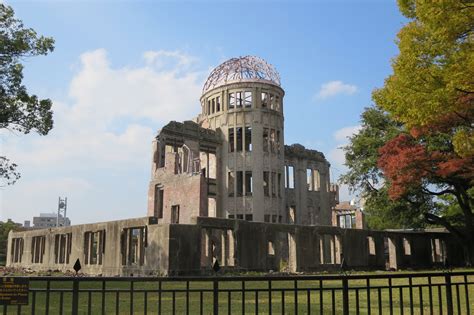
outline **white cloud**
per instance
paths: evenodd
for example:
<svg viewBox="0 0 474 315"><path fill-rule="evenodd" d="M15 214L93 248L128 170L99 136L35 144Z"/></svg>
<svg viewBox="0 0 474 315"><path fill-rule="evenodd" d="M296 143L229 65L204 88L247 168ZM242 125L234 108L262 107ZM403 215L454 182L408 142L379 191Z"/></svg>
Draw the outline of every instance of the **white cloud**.
<svg viewBox="0 0 474 315"><path fill-rule="evenodd" d="M335 145L333 149L329 151L328 156L328 160L330 161L331 165L332 172L336 173L335 179L337 180L339 176L347 172L347 168L345 165L345 155L343 147L347 145L349 141L349 137L357 133L361 128L360 124L353 126L349 126L341 128L337 130L333 133L333 137ZM350 193L347 185L341 184L340 185L339 193L341 201L348 200L357 197Z"/></svg>
<svg viewBox="0 0 474 315"><path fill-rule="evenodd" d="M22 176L18 183L5 189L2 216L20 217L20 221L26 219L40 211L47 209L44 198L46 190L56 197L62 192L70 195L72 191L88 191L91 195L78 202L77 207L83 206L81 221L93 221L94 215L103 211L104 204L90 205L91 200L100 200L104 182L98 183L108 176L121 172L138 173L143 174L144 170L148 171L151 157L150 144L159 127L171 120L179 121L193 118L200 110L199 99L205 73L193 69L196 58L177 51L147 51L143 56L144 63L139 66L112 67L104 48L81 54L78 70L70 81L67 100L53 100L55 126L46 137L31 134L27 136L2 135L2 152L19 166ZM126 196L127 192L118 182L107 182L106 185L116 188L116 194ZM133 197L146 203L146 179L140 185L143 195ZM145 215L147 209L141 208L127 217ZM115 208L108 220L117 218ZM67 179L74 178L74 185ZM22 195L29 197L19 201ZM42 189L34 189L35 185Z"/></svg>
<svg viewBox="0 0 474 315"><path fill-rule="evenodd" d="M352 95L352 94L356 93L358 89L357 86L351 84L347 84L341 81L330 81L321 85L320 90L316 93L315 98L318 99L326 99L333 96L340 94Z"/></svg>
<svg viewBox="0 0 474 315"><path fill-rule="evenodd" d="M342 146L337 146L339 147L334 148L329 152L328 156L329 160L333 166L339 169L345 164L345 157L344 152L342 148Z"/></svg>
<svg viewBox="0 0 474 315"><path fill-rule="evenodd" d="M355 134L357 134L361 127L360 125L355 125L357 126L350 126L342 128L336 131L333 135L334 139L338 142L347 142L349 138L350 137Z"/></svg>
<svg viewBox="0 0 474 315"><path fill-rule="evenodd" d="M348 144L349 138L350 137L355 134L362 128L359 124L354 126L349 126L341 128L337 130L333 133L333 137L337 146L331 150L328 155L330 162L336 166L334 167L340 168L344 168L345 160L345 155L343 149L344 146Z"/></svg>

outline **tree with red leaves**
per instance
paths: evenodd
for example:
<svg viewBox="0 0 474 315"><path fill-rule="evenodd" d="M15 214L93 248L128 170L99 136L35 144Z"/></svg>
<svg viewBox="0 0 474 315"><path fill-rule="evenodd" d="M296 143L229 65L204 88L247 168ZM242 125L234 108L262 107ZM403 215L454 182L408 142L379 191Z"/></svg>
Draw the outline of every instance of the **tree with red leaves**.
<svg viewBox="0 0 474 315"><path fill-rule="evenodd" d="M420 188L424 194L434 196L453 195L462 212L461 225L457 225L446 218L440 216L434 211L425 213L425 218L431 223L441 225L457 236L464 246L469 261L474 264L474 217L473 213L474 203L474 156L461 157L455 152L454 147L450 142L451 134L439 132L439 128L426 128L425 133L418 130L412 130L412 134L402 133L386 143L379 151L378 166L382 171L389 185L389 196L394 200L407 196L415 189Z"/></svg>
<svg viewBox="0 0 474 315"><path fill-rule="evenodd" d="M471 2L454 0L427 1L415 0L398 0L400 10L409 22L399 31L397 44L400 52L392 61L393 73L386 78L384 86L374 91L372 97L375 103L374 109L366 110L362 116L364 122L371 110L383 113L368 125L364 125L360 132L351 139L351 143L345 148L346 164L351 170L341 179L353 188L357 188L375 205L394 216L392 212L404 209L404 214L416 219L422 213L428 223L444 226L456 236L465 248L467 261L474 265L474 54L474 6ZM384 133L380 126L392 128L395 132ZM450 214L443 213L443 204ZM402 207L393 206L403 201ZM383 209L383 200L389 205ZM379 124L389 120L390 124Z"/></svg>

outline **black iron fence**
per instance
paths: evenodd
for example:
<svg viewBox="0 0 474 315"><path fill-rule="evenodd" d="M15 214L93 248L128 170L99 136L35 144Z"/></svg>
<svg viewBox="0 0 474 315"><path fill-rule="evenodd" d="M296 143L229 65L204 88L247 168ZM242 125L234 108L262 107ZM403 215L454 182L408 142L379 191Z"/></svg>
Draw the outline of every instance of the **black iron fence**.
<svg viewBox="0 0 474 315"><path fill-rule="evenodd" d="M176 277L165 278L137 277L30 277L29 304L21 306L3 306L3 314L469 314L474 313L474 271L464 272L405 273L385 274L329 275L294 276Z"/></svg>

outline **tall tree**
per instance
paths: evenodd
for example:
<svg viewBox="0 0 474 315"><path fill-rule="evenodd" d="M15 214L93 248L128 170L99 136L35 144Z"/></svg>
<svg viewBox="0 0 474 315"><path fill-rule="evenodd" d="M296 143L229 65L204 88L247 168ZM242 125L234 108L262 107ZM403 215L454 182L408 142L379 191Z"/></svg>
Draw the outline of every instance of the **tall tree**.
<svg viewBox="0 0 474 315"><path fill-rule="evenodd" d="M404 131L386 143L379 151L378 167L382 170L389 187L389 196L394 200L412 197L414 191L420 192L427 197L451 195L458 205L462 212L462 228L454 225L445 217L440 216L434 211L425 212L425 216L428 222L443 225L457 237L465 247L466 257L470 263L474 263L474 196L473 192L474 174L474 6L471 2L455 0L427 1L417 0L399 0L400 11L411 21L401 29L398 35L399 54L392 62L393 74L386 79L383 88L374 91L373 98L377 106L388 112L394 119L404 125Z"/></svg>
<svg viewBox="0 0 474 315"><path fill-rule="evenodd" d="M357 191L365 200L364 209L366 213L368 226L373 229L402 228L419 228L426 225L421 214L433 208L433 199L426 196L418 189L412 189L411 194L395 201L390 200L388 192L390 186L378 164L379 154L379 149L403 131L403 125L395 121L386 112L375 106L365 109L361 116L361 128L359 132L351 137L348 145L344 147L346 164L350 170L341 177L341 181L349 186L353 191Z"/></svg>
<svg viewBox="0 0 474 315"><path fill-rule="evenodd" d="M474 106L474 7L473 1L453 0L427 1L419 0L398 0L401 12L411 21L398 33L398 46L401 53L392 61L393 73L386 79L384 87L374 92L373 97L376 103L406 125L408 129L414 127L429 130L428 126L433 126L447 118L450 123L454 123L453 116L458 119L452 127L452 133L454 149L460 156L466 156L474 154L474 132L473 128Z"/></svg>
<svg viewBox="0 0 474 315"><path fill-rule="evenodd" d="M51 111L52 102L48 99L41 100L35 95L28 94L26 87L22 84L23 76L23 67L21 63L25 58L41 55L45 55L54 50L54 40L48 37L40 36L31 28L26 28L20 20L15 18L13 9L5 4L0 4L0 128L3 129L26 134L33 130L42 135L46 135L53 126L52 109ZM17 165L11 162L4 156L0 156L0 179L7 184L12 184L21 176L16 169Z"/></svg>

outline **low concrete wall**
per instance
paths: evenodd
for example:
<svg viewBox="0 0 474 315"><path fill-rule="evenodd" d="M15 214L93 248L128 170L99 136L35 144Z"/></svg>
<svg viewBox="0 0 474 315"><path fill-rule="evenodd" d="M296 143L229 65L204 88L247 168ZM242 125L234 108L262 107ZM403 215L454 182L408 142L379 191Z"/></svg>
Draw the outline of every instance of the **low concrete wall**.
<svg viewBox="0 0 474 315"><path fill-rule="evenodd" d="M265 223L203 217L191 218L192 224L156 224L156 217L133 219L48 229L9 232L7 265L41 271L51 270L72 271L75 260L80 259L83 273L108 276L119 275L175 275L209 273L216 260L223 269L263 271L311 272L327 270L340 270L342 264L346 269L413 269L440 266L446 260L453 266L464 266L462 247L451 234L440 232L410 232L345 229L329 226L311 226ZM33 237L44 237L43 262L35 262L33 258ZM105 244L89 245L86 233L104 231ZM70 243L59 249L58 239L62 234L70 238ZM87 262L89 250L102 256L93 263ZM66 258L63 263L58 262L58 254Z"/></svg>

